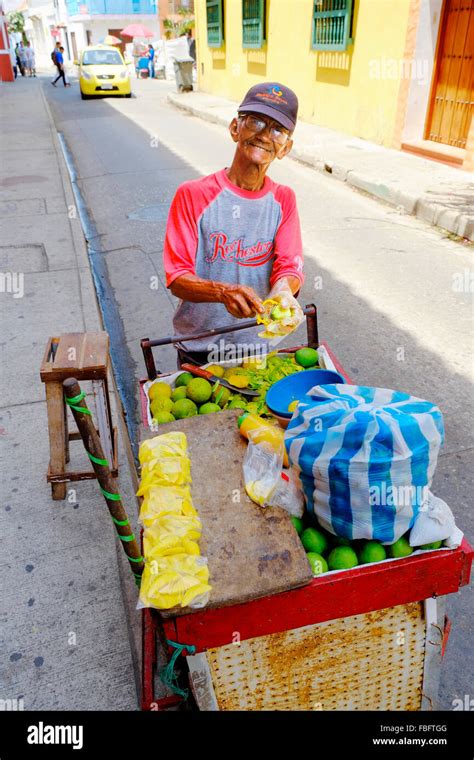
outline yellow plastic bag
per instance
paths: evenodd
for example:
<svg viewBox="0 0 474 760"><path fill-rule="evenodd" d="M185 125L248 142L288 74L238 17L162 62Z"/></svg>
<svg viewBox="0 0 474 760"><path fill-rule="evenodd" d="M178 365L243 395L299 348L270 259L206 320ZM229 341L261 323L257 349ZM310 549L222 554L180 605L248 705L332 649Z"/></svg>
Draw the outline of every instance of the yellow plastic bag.
<svg viewBox="0 0 474 760"><path fill-rule="evenodd" d="M149 550L160 545L160 543L166 535L170 535L180 538L186 538L195 541L199 540L202 530L202 526L201 522L197 516L188 516L172 514L163 514L155 519L149 527L145 528L143 539L145 556L147 558Z"/></svg>
<svg viewBox="0 0 474 760"><path fill-rule="evenodd" d="M146 462L150 462L156 459L179 456L186 456L187 452L187 440L184 433L176 431L163 434L144 441L140 444L139 451L139 460L142 465Z"/></svg>
<svg viewBox="0 0 474 760"><path fill-rule="evenodd" d="M136 494L143 497L152 486L168 485L185 485L191 483L190 461L186 456L176 457L170 457L160 459L154 459L144 463L142 467L140 487Z"/></svg>
<svg viewBox="0 0 474 760"><path fill-rule="evenodd" d="M174 486L161 485L157 486L153 486L147 491L141 506L139 520L143 525L148 526L158 517L165 514L172 514L196 516L198 514L192 503L192 499L189 486Z"/></svg>
<svg viewBox="0 0 474 760"><path fill-rule="evenodd" d="M184 607L196 601L201 597L200 601L202 606L206 603L212 587L208 584L209 572L205 558L183 554L169 556L146 562L140 589L140 600L144 607L154 607L160 609L169 609L176 606Z"/></svg>

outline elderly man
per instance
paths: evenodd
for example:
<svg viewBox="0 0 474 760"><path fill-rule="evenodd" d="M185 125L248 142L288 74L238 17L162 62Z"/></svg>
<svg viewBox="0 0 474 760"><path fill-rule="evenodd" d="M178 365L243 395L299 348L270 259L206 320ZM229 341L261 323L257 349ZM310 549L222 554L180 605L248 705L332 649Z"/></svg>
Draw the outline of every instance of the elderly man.
<svg viewBox="0 0 474 760"><path fill-rule="evenodd" d="M183 336L233 324L263 312L262 301L276 291L287 291L287 301L298 293L303 281L303 263L300 227L294 192L289 187L273 182L266 174L274 159L282 160L290 151L297 117L298 102L294 91L278 83L262 83L251 88L238 108L238 116L232 120L229 129L236 148L231 166L203 178L183 183L178 189L172 202L167 223L164 256L167 286L180 301L173 320L175 334ZM225 334L226 344L236 349L233 355L216 355L216 343L207 338L188 341L178 344L178 361L198 364L265 352L256 327Z"/></svg>

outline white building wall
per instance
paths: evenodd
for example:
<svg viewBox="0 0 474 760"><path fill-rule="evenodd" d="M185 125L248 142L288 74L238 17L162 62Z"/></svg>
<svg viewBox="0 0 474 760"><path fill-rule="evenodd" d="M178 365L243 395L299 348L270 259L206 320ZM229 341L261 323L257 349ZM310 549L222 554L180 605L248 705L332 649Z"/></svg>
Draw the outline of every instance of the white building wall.
<svg viewBox="0 0 474 760"><path fill-rule="evenodd" d="M424 128L429 102L429 97L434 67L434 62L443 0L421 0L420 13L414 57L414 67L410 85L407 108L407 112L403 137L404 142L423 139Z"/></svg>

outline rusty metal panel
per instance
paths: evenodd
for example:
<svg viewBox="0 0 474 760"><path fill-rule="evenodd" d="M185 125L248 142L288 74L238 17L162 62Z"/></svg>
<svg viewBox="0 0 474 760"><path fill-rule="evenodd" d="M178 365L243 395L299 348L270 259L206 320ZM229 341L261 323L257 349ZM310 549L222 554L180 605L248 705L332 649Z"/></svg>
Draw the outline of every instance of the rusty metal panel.
<svg viewBox="0 0 474 760"><path fill-rule="evenodd" d="M207 657L219 710L350 710L415 711L421 708L426 628L422 603L412 603L251 639L208 650Z"/></svg>

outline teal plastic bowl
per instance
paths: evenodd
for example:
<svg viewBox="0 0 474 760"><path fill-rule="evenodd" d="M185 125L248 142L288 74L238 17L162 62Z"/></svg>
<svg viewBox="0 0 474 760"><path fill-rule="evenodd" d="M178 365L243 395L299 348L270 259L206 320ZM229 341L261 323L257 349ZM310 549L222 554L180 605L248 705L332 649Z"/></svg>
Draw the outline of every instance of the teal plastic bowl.
<svg viewBox="0 0 474 760"><path fill-rule="evenodd" d="M309 369L291 375L280 380L271 386L266 395L266 403L270 410L277 417L290 420L292 416L292 412L288 412L288 407L293 401L302 399L312 387L319 385L338 384L345 383L345 380L341 374L333 371L322 369Z"/></svg>

